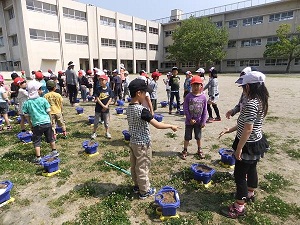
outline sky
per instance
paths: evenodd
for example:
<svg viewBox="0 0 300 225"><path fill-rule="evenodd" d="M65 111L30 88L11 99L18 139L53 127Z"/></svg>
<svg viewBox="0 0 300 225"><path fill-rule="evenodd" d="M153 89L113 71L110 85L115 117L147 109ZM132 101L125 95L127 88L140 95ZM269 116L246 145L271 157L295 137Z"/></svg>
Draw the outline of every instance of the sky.
<svg viewBox="0 0 300 225"><path fill-rule="evenodd" d="M241 0L205 0L75 0L87 4L92 4L99 7L110 10L133 16L140 18L149 20L153 20L168 17L171 15L171 9L179 9L183 11L183 13L188 13L196 11L215 7L235 3L243 1ZM263 2L267 0L252 0L256 2Z"/></svg>

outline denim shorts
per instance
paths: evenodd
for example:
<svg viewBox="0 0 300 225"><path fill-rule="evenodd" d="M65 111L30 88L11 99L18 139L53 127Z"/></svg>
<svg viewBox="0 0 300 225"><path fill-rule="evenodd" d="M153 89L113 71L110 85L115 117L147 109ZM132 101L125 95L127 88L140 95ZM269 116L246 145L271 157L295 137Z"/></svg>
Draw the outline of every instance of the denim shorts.
<svg viewBox="0 0 300 225"><path fill-rule="evenodd" d="M8 103L6 102L0 102L0 114L7 114L8 112L9 106L8 108Z"/></svg>

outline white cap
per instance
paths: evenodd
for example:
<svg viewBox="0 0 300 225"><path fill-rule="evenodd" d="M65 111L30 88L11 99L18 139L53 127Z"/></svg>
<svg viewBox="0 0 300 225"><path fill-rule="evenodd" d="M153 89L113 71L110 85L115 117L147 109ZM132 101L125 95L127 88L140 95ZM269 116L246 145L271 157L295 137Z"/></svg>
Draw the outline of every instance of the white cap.
<svg viewBox="0 0 300 225"><path fill-rule="evenodd" d="M102 70L98 69L96 73L96 75L105 75L105 74Z"/></svg>
<svg viewBox="0 0 300 225"><path fill-rule="evenodd" d="M33 80L29 82L27 86L28 91L28 95L29 99L34 99L39 97L38 89L39 91L39 89L42 85L41 83L35 80Z"/></svg>
<svg viewBox="0 0 300 225"><path fill-rule="evenodd" d="M118 73L118 70L116 69L111 72L115 73Z"/></svg>
<svg viewBox="0 0 300 225"><path fill-rule="evenodd" d="M205 73L205 70L203 68L199 68L195 71L198 73Z"/></svg>
<svg viewBox="0 0 300 225"><path fill-rule="evenodd" d="M242 79L241 87L242 86L248 84L257 83L261 83L265 82L265 75L262 73L258 71L252 71L248 73L241 77Z"/></svg>

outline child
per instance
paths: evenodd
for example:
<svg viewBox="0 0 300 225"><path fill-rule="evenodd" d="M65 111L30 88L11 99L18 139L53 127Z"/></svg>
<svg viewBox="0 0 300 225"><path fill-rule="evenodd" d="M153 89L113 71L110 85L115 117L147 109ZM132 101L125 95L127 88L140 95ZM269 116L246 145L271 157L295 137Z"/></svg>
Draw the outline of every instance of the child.
<svg viewBox="0 0 300 225"><path fill-rule="evenodd" d="M254 191L258 184L258 179L256 166L262 155L266 152L268 144L262 133L262 123L268 111L268 103L269 93L264 83L265 75L257 71L253 71L243 76L243 81L241 85L243 88L243 92L249 99L245 106L243 106L242 111L237 121L237 125L220 133L220 137L225 134L237 131L235 139L232 146L236 160L234 171L234 174L236 186L236 201L226 209L221 211L224 215L230 218L237 218L245 215L245 202L254 201L255 196Z"/></svg>
<svg viewBox="0 0 300 225"><path fill-rule="evenodd" d="M139 193L139 198L144 199L155 194L156 190L154 187L150 187L150 184L148 175L150 167L152 153L151 148L149 123L158 129L165 129L169 128L173 130L173 131L177 131L178 127L173 125L161 123L156 121L153 117L149 110L144 107L140 104L145 98L148 87L144 81L140 79L136 79L131 82L129 86L130 94L132 98L130 103L126 111L129 128L129 132L131 136L130 141L130 147L131 175L135 186L134 186L133 190L135 193Z"/></svg>
<svg viewBox="0 0 300 225"><path fill-rule="evenodd" d="M26 80L20 77L17 77L14 81L15 85L17 85L19 86L18 97L17 95L18 109L18 113L20 117L20 123L21 131L23 132L27 131L25 129L25 117L23 112L22 109L24 103L28 98L28 93L26 89L27 85Z"/></svg>
<svg viewBox="0 0 300 225"><path fill-rule="evenodd" d="M181 158L185 160L188 154L187 149L189 142L192 138L192 131L194 130L196 140L198 149L197 153L202 160L205 157L202 151L201 146L201 136L202 130L205 126L206 121L207 117L207 100L205 96L202 91L203 89L203 82L202 78L198 76L194 76L191 81L192 92L187 94L183 106L184 112L186 116L185 126L184 148L181 154Z"/></svg>
<svg viewBox="0 0 300 225"><path fill-rule="evenodd" d="M43 97L47 92L48 94L48 90L46 86L46 82L44 78L44 74L43 76L42 72L37 71L36 73L35 71L35 79L39 82L41 83L41 91L42 89L41 97Z"/></svg>
<svg viewBox="0 0 300 225"><path fill-rule="evenodd" d="M62 96L58 93L56 91L56 82L52 80L48 80L46 84L47 88L49 92L43 97L49 102L50 106L50 112L52 128L54 139L56 140L57 135L56 132L56 124L60 127L62 128L63 133L63 137L66 138L67 136L66 127L63 116L63 100Z"/></svg>
<svg viewBox="0 0 300 225"><path fill-rule="evenodd" d="M172 73L170 72L167 73L167 78L165 79L163 79L163 81L166 87L166 91L167 95L168 103L170 103L170 98L171 88L169 84L170 77L172 76Z"/></svg>
<svg viewBox="0 0 300 225"><path fill-rule="evenodd" d="M33 133L32 139L35 149L36 157L33 163L39 164L41 161L41 145L42 135L44 134L48 143L49 143L52 150L51 155L53 157L57 157L59 154L56 148L55 140L54 140L52 128L51 123L50 109L50 105L46 99L40 96L42 93L41 86L43 85L39 82L35 80L29 82L27 87L28 89L28 93L29 99L24 102L22 109L27 120Z"/></svg>
<svg viewBox="0 0 300 225"><path fill-rule="evenodd" d="M161 75L161 73L155 71L155 72L152 73L152 79L153 79L150 83L151 89L152 87L152 93L151 91L150 97L152 105L153 111L156 111L157 109L157 94L158 84L157 82L159 78Z"/></svg>
<svg viewBox="0 0 300 225"><path fill-rule="evenodd" d="M153 116L154 114L154 113L151 100L150 97L150 93L153 91L152 88L149 88L147 92L146 91L146 96L141 103L144 107L148 109ZM149 79L150 81L148 74L143 70L138 73L141 75L136 78L139 79L143 80L148 87L149 87L149 81L150 83Z"/></svg>
<svg viewBox="0 0 300 225"><path fill-rule="evenodd" d="M246 104L248 100L247 96L243 95L245 94L243 92L242 94L237 105L232 109L228 111L227 112L225 115L227 119L229 119L242 110L243 105L245 105ZM252 71L258 71L257 68L253 67L245 67L240 74L240 76L238 80L234 83L241 84L242 84L243 78L244 75Z"/></svg>
<svg viewBox="0 0 300 225"><path fill-rule="evenodd" d="M124 72L125 79L123 85L124 89L123 100L125 101L126 96L130 96L128 87L130 83L129 72L127 71Z"/></svg>
<svg viewBox="0 0 300 225"><path fill-rule="evenodd" d="M10 122L8 118L8 105L10 102L8 98L8 93L4 86L4 79L2 75L0 73L0 115L2 114L3 117L7 125L7 130L12 130L12 125L11 127ZM2 128L4 127L0 126L0 131L4 129Z"/></svg>
<svg viewBox="0 0 300 225"><path fill-rule="evenodd" d="M14 80L18 77L19 77L17 73L15 72L14 71L11 75L11 78L13 82L11 83L10 92L10 97L13 102L14 102L15 106L15 110L18 110L17 105L17 99L16 99L18 95L19 87L19 86L14 83Z"/></svg>
<svg viewBox="0 0 300 225"><path fill-rule="evenodd" d="M177 105L177 109L176 114L178 114L180 110L180 97L179 93L180 83L180 77L178 75L178 69L177 67L173 67L172 70L172 75L169 81L169 84L171 88L171 92L169 108L169 114L172 114L172 109L173 105L174 97L176 97Z"/></svg>
<svg viewBox="0 0 300 225"><path fill-rule="evenodd" d="M204 76L205 72L205 70L203 68L199 68L196 70L196 74L197 72L199 77L200 75L201 79L202 77L204 81L205 79L205 74Z"/></svg>
<svg viewBox="0 0 300 225"><path fill-rule="evenodd" d="M207 123L211 123L213 121L221 121L221 119L218 107L216 102L218 101L219 97L218 85L217 72L213 66L210 70L210 77L209 81L205 87L204 86L204 90L208 89L208 94L209 96L207 108L209 116ZM212 114L212 110L210 105L212 105L216 115L216 118L213 118Z"/></svg>
<svg viewBox="0 0 300 225"><path fill-rule="evenodd" d="M191 92L191 81L192 77L193 77L191 72L189 71L187 71L186 74L186 78L184 84L184 93L183 98L185 98L187 94Z"/></svg>
<svg viewBox="0 0 300 225"><path fill-rule="evenodd" d="M96 132L97 130L100 118L103 119L105 128L106 130L106 137L111 140L111 135L109 132L109 121L110 117L109 110L109 106L112 100L112 90L107 86L108 78L102 71L98 71L97 74L100 83L100 87L93 91L96 93L94 95L96 104L95 109L95 117L94 122L93 133L91 136L92 139L95 139L97 136Z"/></svg>

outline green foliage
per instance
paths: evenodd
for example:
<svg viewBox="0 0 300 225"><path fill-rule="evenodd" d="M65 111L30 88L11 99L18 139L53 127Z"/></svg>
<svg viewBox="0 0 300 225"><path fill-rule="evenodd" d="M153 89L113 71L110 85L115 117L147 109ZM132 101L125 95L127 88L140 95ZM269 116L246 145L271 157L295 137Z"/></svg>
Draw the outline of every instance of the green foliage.
<svg viewBox="0 0 300 225"><path fill-rule="evenodd" d="M268 182L264 181L260 183L260 185L261 189L262 189L269 193L274 193L278 191L285 186L289 185L290 183L289 181L283 178L284 177L280 175L272 172L269 173L264 175L264 176Z"/></svg>
<svg viewBox="0 0 300 225"><path fill-rule="evenodd" d="M279 198L275 196L271 195L267 197L266 197L263 201L258 203L255 205L255 209L260 212L271 213L269 214L275 215L283 219L284 219L291 215L296 214L299 209L299 208L295 207L297 206L291 205L283 201Z"/></svg>
<svg viewBox="0 0 300 225"><path fill-rule="evenodd" d="M169 46L168 49L170 54L169 59L182 62L195 62L196 64L203 63L212 63L220 60L224 58L226 54L224 48L228 41L228 31L224 28L217 28L216 25L207 18L196 18L192 17L188 19L181 22L181 26L177 27L172 35L174 41L173 45Z"/></svg>
<svg viewBox="0 0 300 225"><path fill-rule="evenodd" d="M205 225L203 224L212 224L213 219L213 215L211 211L205 210L199 210L197 213L197 218L201 223L201 224Z"/></svg>
<svg viewBox="0 0 300 225"><path fill-rule="evenodd" d="M290 24L281 24L276 32L279 39L277 42L269 44L266 45L266 49L264 53L264 57L267 58L283 58L288 59L288 64L285 72L289 72L290 66L291 61L300 56L300 35L299 37L300 26L297 27L297 31L294 33L292 33Z"/></svg>
<svg viewBox="0 0 300 225"><path fill-rule="evenodd" d="M181 217L180 218L176 218L167 220L164 222L162 223L165 225L184 225L182 224L187 225L195 225L196 223L193 219L189 218Z"/></svg>
<svg viewBox="0 0 300 225"><path fill-rule="evenodd" d="M273 225L273 224L270 218L264 215L259 212L255 213L247 213L247 215L244 219L244 221L246 224L253 225Z"/></svg>

